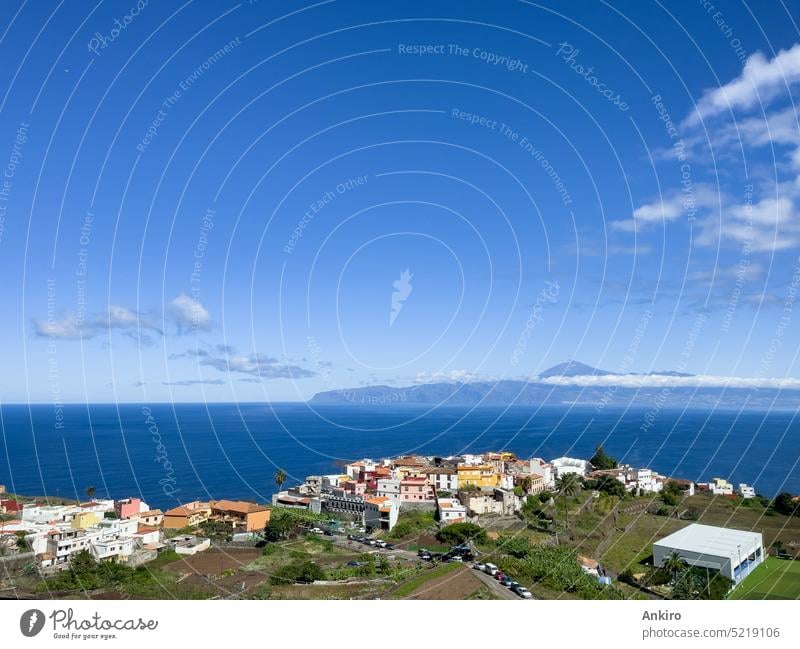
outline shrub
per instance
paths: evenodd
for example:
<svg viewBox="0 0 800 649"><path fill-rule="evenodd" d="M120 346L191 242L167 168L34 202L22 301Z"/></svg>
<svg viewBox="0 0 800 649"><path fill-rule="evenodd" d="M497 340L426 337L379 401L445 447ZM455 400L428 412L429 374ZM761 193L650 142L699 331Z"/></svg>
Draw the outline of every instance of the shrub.
<svg viewBox="0 0 800 649"><path fill-rule="evenodd" d="M472 523L454 523L438 531L436 537L441 543L460 544L470 541L477 543L481 543L486 542L487 538L485 530L479 526Z"/></svg>
<svg viewBox="0 0 800 649"><path fill-rule="evenodd" d="M295 561L276 570L271 577L271 582L276 585L292 583L310 583L316 580L324 579L325 575L324 571L314 562L306 560L307 561Z"/></svg>

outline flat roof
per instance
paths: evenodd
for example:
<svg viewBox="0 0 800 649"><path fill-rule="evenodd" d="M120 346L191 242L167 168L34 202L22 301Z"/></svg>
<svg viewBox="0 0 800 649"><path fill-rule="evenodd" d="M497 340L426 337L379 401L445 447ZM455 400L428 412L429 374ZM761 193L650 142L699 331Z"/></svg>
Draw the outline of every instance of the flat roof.
<svg viewBox="0 0 800 649"><path fill-rule="evenodd" d="M763 541L761 533L697 524L692 524L654 543L654 545L712 556L731 558L738 558L739 553L746 554L755 546L761 546Z"/></svg>

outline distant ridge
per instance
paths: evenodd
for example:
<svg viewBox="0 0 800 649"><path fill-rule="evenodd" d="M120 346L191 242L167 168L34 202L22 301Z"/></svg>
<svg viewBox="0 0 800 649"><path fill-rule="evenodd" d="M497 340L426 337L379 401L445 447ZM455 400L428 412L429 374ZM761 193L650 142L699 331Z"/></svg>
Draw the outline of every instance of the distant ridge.
<svg viewBox="0 0 800 649"><path fill-rule="evenodd" d="M445 406L520 406L565 405L594 406L599 409L612 406L651 408L658 402L659 407L740 408L745 404L750 408L768 407L773 408L798 407L797 391L770 388L686 386L655 381L653 385L635 387L609 382L608 377L648 376L670 378L686 378L694 375L675 371L655 371L644 374L608 372L574 360L569 360L549 368L529 380L516 379L512 380L427 383L402 387L380 385L319 392L311 398L310 403L316 405L359 405L400 406L404 405ZM596 377L600 379L596 385L591 381L574 382L574 377Z"/></svg>

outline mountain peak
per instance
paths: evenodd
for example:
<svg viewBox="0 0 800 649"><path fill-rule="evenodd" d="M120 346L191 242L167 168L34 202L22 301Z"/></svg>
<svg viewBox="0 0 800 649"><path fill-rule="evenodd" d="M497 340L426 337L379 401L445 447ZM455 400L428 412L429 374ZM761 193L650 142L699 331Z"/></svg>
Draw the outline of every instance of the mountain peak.
<svg viewBox="0 0 800 649"><path fill-rule="evenodd" d="M566 362L558 364L542 372L540 372L538 376L543 378L556 377L589 376L589 375L600 376L612 374L610 372L604 371L574 360L570 360Z"/></svg>

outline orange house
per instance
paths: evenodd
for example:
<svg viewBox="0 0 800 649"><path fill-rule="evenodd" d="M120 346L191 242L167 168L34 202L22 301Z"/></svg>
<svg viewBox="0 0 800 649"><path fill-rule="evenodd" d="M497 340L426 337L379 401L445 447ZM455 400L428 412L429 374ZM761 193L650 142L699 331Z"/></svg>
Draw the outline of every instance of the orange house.
<svg viewBox="0 0 800 649"><path fill-rule="evenodd" d="M243 501L220 500L210 502L212 517L221 520L231 522L234 527L239 527L243 528L247 531L263 530L270 518L270 509L265 506Z"/></svg>
<svg viewBox="0 0 800 649"><path fill-rule="evenodd" d="M209 503L195 501L176 507L165 512L163 518L163 527L167 529L178 529L195 526L209 519L211 515L211 508Z"/></svg>

